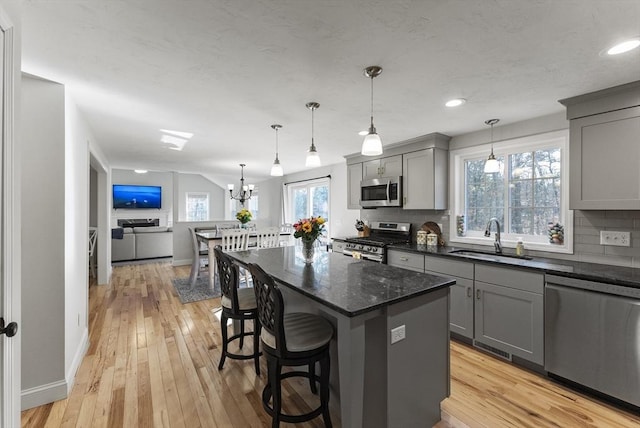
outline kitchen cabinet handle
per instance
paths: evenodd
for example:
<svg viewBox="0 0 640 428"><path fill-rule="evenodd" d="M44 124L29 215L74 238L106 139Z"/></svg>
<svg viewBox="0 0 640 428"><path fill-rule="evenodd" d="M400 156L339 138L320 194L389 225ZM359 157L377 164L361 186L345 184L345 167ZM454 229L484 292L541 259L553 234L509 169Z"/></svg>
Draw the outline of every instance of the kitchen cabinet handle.
<svg viewBox="0 0 640 428"><path fill-rule="evenodd" d="M407 261L410 260L406 257L400 257L400 260L403 261Z"/></svg>
<svg viewBox="0 0 640 428"><path fill-rule="evenodd" d="M481 290L477 289L479 290L476 290L476 296L477 300L480 300L481 296Z"/></svg>
<svg viewBox="0 0 640 428"><path fill-rule="evenodd" d="M471 298L472 296L472 291L471 287L467 287L467 297Z"/></svg>

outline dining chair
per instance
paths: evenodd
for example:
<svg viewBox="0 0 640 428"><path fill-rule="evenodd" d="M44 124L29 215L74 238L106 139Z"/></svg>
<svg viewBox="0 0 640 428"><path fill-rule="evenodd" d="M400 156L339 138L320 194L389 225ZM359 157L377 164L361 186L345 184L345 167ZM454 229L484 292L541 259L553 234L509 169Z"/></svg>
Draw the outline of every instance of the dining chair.
<svg viewBox="0 0 640 428"><path fill-rule="evenodd" d="M248 249L249 235L249 231L245 229L221 229L221 236L222 240L221 243L222 251L226 252L245 251ZM240 268L246 285L250 284L250 275L246 269Z"/></svg>
<svg viewBox="0 0 640 428"><path fill-rule="evenodd" d="M91 277L96 278L96 262L95 251L97 240L97 227L89 227L89 248L88 252L89 260L89 270Z"/></svg>
<svg viewBox="0 0 640 428"><path fill-rule="evenodd" d="M226 358L241 360L254 359L256 375L260 376L260 367L259 358L261 354L259 345L260 325L257 314L257 305L254 291L250 288L239 288L239 268L228 255L222 252L220 246L216 246L214 250L221 286L221 317L222 349L218 369L222 370ZM238 348L242 350L245 336L253 336L253 348L251 354L242 354L229 351L229 344L238 339ZM228 337L228 319L240 322L240 332ZM253 331L245 331L245 320L251 320L253 324Z"/></svg>
<svg viewBox="0 0 640 428"><path fill-rule="evenodd" d="M263 352L267 360L267 382L262 393L262 401L264 409L272 418L272 427L278 427L281 422L300 423L322 415L325 427L332 427L328 404L329 398L330 343L334 332L333 327L327 319L315 314L300 312L285 313L285 303L281 292L273 278L269 275L257 264L249 264L248 268L253 276L255 298ZM281 380L291 377L303 377L308 379L312 393L318 394L316 382L320 384L320 406L304 414L286 414L282 412L282 402L288 395L282 393ZM315 369L316 363L319 363L320 375L316 375ZM296 368L282 372L285 366ZM300 367L308 367L308 371L301 371Z"/></svg>
<svg viewBox="0 0 640 428"><path fill-rule="evenodd" d="M280 227L265 227L257 230L257 249L266 248L270 248L279 246L280 244L279 240L280 236Z"/></svg>
<svg viewBox="0 0 640 428"><path fill-rule="evenodd" d="M195 228L189 227L190 232L192 240L192 252L193 256L190 277L190 284L192 289L195 285L197 279L204 267L208 266L208 249L203 249L200 243L197 238Z"/></svg>
<svg viewBox="0 0 640 428"><path fill-rule="evenodd" d="M295 232L292 224L290 223L283 223L280 227L280 234L281 232L279 243L280 246L286 246L291 244L292 240L293 233Z"/></svg>

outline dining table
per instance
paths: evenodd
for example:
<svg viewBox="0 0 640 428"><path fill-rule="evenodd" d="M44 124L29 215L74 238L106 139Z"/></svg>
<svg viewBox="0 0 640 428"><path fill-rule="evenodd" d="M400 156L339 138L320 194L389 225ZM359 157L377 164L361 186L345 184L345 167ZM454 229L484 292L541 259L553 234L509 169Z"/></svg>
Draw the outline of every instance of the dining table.
<svg viewBox="0 0 640 428"><path fill-rule="evenodd" d="M208 279L211 289L214 289L215 283L215 265L216 261L215 256L214 249L216 245L220 245L222 241L222 229L216 230L196 230L195 234L198 242L207 246L208 252L208 263L209 267L208 272ZM284 230L280 232L280 245L291 245L293 232ZM248 246L249 248L256 247L258 234L257 230L249 230L249 239ZM191 272L191 278L195 278L194 272Z"/></svg>

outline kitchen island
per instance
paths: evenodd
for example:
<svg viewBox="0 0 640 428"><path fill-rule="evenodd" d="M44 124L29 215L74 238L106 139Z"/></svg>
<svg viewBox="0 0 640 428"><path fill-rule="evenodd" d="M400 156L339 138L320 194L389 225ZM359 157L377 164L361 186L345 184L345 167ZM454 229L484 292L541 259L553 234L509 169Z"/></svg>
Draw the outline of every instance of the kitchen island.
<svg viewBox="0 0 640 428"><path fill-rule="evenodd" d="M331 386L332 394L331 407L339 403L342 427L386 427L431 426L440 421L440 402L449 395L449 288L456 281L445 277L409 271L370 261L354 259L340 254L316 250L316 258L312 264L305 266L299 246L292 246L228 253L239 264L257 263L280 284L288 312L303 311L323 315L334 325L336 333L332 343Z"/></svg>

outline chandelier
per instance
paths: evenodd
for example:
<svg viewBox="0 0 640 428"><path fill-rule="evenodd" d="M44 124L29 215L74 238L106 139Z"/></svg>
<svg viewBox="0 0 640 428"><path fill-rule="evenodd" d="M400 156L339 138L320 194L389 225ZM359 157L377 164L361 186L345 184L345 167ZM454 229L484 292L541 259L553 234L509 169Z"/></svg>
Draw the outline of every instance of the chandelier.
<svg viewBox="0 0 640 428"><path fill-rule="evenodd" d="M234 184L228 184L228 188L231 200L238 200L243 208L244 207L244 203L251 198L254 188L254 184L245 185L245 181L243 173L244 167L247 165L243 164L239 164L241 167L241 171L240 188L234 196Z"/></svg>

